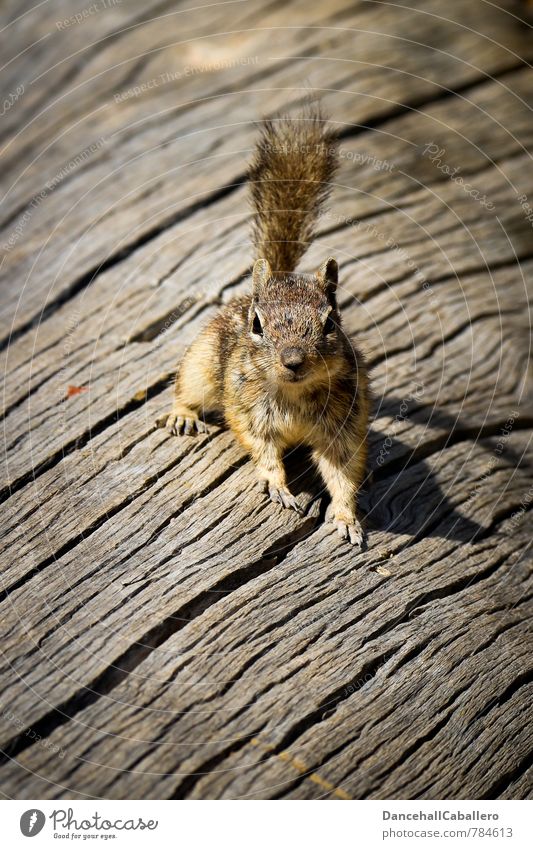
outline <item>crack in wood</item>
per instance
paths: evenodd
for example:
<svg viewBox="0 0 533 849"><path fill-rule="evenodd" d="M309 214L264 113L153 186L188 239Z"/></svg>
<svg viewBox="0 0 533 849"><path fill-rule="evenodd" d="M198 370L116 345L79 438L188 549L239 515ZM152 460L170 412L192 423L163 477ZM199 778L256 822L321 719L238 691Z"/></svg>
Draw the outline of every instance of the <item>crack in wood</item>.
<svg viewBox="0 0 533 849"><path fill-rule="evenodd" d="M52 711L8 741L0 754L0 765L35 744L27 732L31 729L42 738L49 736L57 728L69 722L72 718L102 697L106 696L143 662L147 656L187 625L193 619L200 616L227 595L241 588L255 578L272 569L282 561L316 523L316 517L308 516L302 526L281 536L261 556L258 560L233 572L202 592L192 600L181 606L172 614L150 629L86 686Z"/></svg>
<svg viewBox="0 0 533 849"><path fill-rule="evenodd" d="M209 193L203 198L172 214L142 233L123 247L76 279L65 289L46 304L39 313L35 315L7 336L0 340L0 352L24 335L27 331L53 314L58 307L62 306L80 293L84 292L94 281L98 276L129 258L139 249L152 241L164 232L193 214L228 196L242 185L245 181L245 175L240 175L234 182L224 185Z"/></svg>
<svg viewBox="0 0 533 849"><path fill-rule="evenodd" d="M29 472L22 475L0 490L0 503L4 502L18 492L30 481L34 481L41 475L53 467L72 451L84 447L89 441L103 432L109 426L114 424L134 410L144 405L147 401L163 392L167 387L172 374L165 374L164 377L158 379L147 388L142 398L131 398L120 407L104 417L92 427L87 429L80 435L66 442L60 449L37 465Z"/></svg>
<svg viewBox="0 0 533 849"><path fill-rule="evenodd" d="M372 469L373 480L382 481L392 476L402 474L408 469L447 449L464 442L471 441L475 443L501 434L507 423L507 419L479 425L470 426L462 423L458 425L453 424L449 432L438 435L431 439L427 439L412 449L407 458L403 457L384 462L382 466ZM533 429L533 415L524 414L513 426L513 432L529 431ZM423 408L419 407L420 412L423 412ZM413 409L411 415L417 410Z"/></svg>
<svg viewBox="0 0 533 849"><path fill-rule="evenodd" d="M515 767L504 772L480 797L482 799L497 799L503 796L513 783L518 782L521 777L533 766L533 747L527 756L520 758Z"/></svg>

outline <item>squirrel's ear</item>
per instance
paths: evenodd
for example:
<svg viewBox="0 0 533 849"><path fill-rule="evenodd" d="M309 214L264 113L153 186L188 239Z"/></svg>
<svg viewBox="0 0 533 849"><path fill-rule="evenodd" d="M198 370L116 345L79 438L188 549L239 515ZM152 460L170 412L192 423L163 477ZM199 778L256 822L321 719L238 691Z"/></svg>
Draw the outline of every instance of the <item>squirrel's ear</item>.
<svg viewBox="0 0 533 849"><path fill-rule="evenodd" d="M338 281L338 265L335 259L330 256L320 267L317 273L317 278L321 286L330 297L334 298Z"/></svg>
<svg viewBox="0 0 533 849"><path fill-rule="evenodd" d="M266 284L272 273L268 260L261 258L254 263L252 276L253 284L253 292L254 296L264 284Z"/></svg>

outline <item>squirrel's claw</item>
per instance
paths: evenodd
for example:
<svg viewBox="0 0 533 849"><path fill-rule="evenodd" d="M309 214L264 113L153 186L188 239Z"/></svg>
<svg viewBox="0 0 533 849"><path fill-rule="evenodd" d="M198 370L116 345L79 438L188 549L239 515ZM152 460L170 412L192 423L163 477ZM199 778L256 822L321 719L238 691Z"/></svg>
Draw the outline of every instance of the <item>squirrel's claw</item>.
<svg viewBox="0 0 533 849"><path fill-rule="evenodd" d="M349 525L348 530L350 541L353 545L357 545L363 548L364 540L364 533L363 529L358 521L356 524Z"/></svg>
<svg viewBox="0 0 533 849"><path fill-rule="evenodd" d="M354 545L361 547L363 547L364 537L364 531L359 521L354 518L351 522L338 519L329 512L326 515L326 520L332 523L336 529L340 537Z"/></svg>
<svg viewBox="0 0 533 849"><path fill-rule="evenodd" d="M264 493L269 495L270 500L281 505L283 507L289 509L293 509L301 515L304 511L296 499L287 488L272 486L267 479L260 479L258 483L260 490Z"/></svg>
<svg viewBox="0 0 533 849"><path fill-rule="evenodd" d="M167 419L165 427L168 432L173 435L177 435L175 425L177 416L170 414Z"/></svg>
<svg viewBox="0 0 533 849"><path fill-rule="evenodd" d="M304 511L294 496L290 492L288 489L269 486L268 489L268 493L270 498L273 502L278 503L283 507L289 509L293 509L301 515Z"/></svg>
<svg viewBox="0 0 533 849"><path fill-rule="evenodd" d="M342 539L349 541L352 545L356 545L362 548L364 537L364 532L359 522L356 519L353 524L346 524L342 522L335 522L337 530Z"/></svg>
<svg viewBox="0 0 533 849"><path fill-rule="evenodd" d="M361 546L363 541L363 532L361 527L358 522L355 524L350 524L348 525L340 521L335 523L339 536L344 539L350 542L351 544Z"/></svg>
<svg viewBox="0 0 533 849"><path fill-rule="evenodd" d="M172 413L167 417L166 428L171 435L191 435L203 433L208 433L207 428L204 422L197 418L177 415L177 414Z"/></svg>

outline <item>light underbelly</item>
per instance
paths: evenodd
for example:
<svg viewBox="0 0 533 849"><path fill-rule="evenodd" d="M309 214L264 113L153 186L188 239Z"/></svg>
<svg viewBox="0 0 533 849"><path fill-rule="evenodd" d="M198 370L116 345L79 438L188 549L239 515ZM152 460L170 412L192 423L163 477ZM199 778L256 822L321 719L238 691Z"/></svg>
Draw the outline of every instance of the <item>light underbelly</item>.
<svg viewBox="0 0 533 849"><path fill-rule="evenodd" d="M272 423L274 432L279 434L281 442L288 447L292 447L301 444L309 444L313 433L314 427L313 423L307 418L300 417L294 414L289 416L283 415L274 416Z"/></svg>
<svg viewBox="0 0 533 849"><path fill-rule="evenodd" d="M287 447L293 447L300 444L311 444L316 441L318 430L320 426L320 416L315 421L308 411L266 402L260 408L255 411L254 419L255 431L264 438L271 439Z"/></svg>

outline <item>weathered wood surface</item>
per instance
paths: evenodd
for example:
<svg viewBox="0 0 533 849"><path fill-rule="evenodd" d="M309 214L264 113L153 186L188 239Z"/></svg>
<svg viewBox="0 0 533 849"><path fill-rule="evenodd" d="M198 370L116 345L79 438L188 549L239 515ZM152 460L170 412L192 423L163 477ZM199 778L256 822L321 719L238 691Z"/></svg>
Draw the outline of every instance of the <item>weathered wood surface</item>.
<svg viewBox="0 0 533 849"><path fill-rule="evenodd" d="M370 2L234 2L194 9L176 2L118 3L64 27L83 4L57 1L49 5L5 4L3 91L25 90L2 115L1 299L4 449L0 731L2 791L6 797L301 798L524 798L532 795L531 571L532 431L529 294L533 267L533 191L531 106L533 42L517 3L427 1L400 6ZM255 490L253 469L228 432L214 424L208 437L177 441L155 424L169 406L171 374L183 349L220 303L243 289L251 262L245 177L257 117L300 104L309 91L319 93L341 132L342 165L331 205L303 267L312 268L326 253L339 256L345 323L366 347L374 372L376 403L371 439L374 480L363 500L369 534L366 552L349 549L323 522L325 499L303 453L291 460L290 472L308 510L303 519L266 502ZM468 183L471 194L423 151L431 143L444 150L437 158Z"/></svg>

